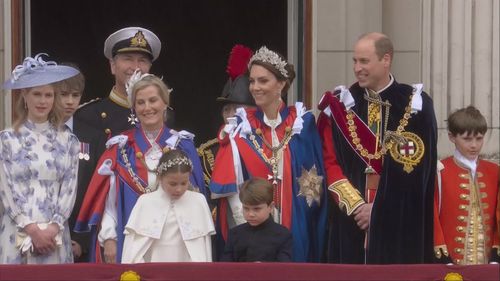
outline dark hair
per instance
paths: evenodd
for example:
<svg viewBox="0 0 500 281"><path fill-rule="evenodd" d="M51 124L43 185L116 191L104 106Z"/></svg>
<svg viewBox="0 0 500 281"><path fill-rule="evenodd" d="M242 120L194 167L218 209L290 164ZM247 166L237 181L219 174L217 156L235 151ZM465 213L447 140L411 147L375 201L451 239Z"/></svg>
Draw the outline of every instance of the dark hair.
<svg viewBox="0 0 500 281"><path fill-rule="evenodd" d="M188 156L182 151L178 149L171 149L164 153L160 159L158 164L157 171L159 177L160 177L169 173L177 172L184 173L192 171L192 163Z"/></svg>
<svg viewBox="0 0 500 281"><path fill-rule="evenodd" d="M258 60L255 60L251 62L249 69L250 70L253 65L259 65L263 67L269 71L274 74L274 75L278 81L285 81L285 85L284 86L281 94L282 98L286 97L287 94L292 82L294 81L296 75L293 64L290 63L286 61L282 55L277 52L273 51L274 52L284 61L287 62L284 68L287 72L288 76L288 78L283 75L277 68L270 63Z"/></svg>
<svg viewBox="0 0 500 281"><path fill-rule="evenodd" d="M264 179L255 177L244 182L240 189L239 197L241 202L244 204L253 205L258 205L264 203L268 205L273 202L273 188L272 184L268 181Z"/></svg>
<svg viewBox="0 0 500 281"><path fill-rule="evenodd" d="M487 130L487 123L485 118L478 109L471 105L461 109L455 111L449 116L447 121L448 125L448 131L454 136L463 134L464 133L475 135L480 134L485 134Z"/></svg>

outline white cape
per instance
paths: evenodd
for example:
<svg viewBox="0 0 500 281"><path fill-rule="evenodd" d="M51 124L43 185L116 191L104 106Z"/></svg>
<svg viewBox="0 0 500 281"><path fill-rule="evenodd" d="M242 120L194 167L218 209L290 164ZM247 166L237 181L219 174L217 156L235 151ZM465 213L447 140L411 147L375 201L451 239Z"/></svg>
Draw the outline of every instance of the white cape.
<svg viewBox="0 0 500 281"><path fill-rule="evenodd" d="M169 214L171 201L167 193L166 194L160 186L156 191L140 196L132 211L124 232L125 236L122 258L122 263L142 263L146 262L144 258L145 255L151 247L154 241L162 239L161 235L164 227L168 227L165 222ZM215 235L215 229L209 208L205 198L202 194L190 191L186 191L182 197L174 201L175 209L175 216L181 235L192 262L212 262L211 239L211 235ZM153 262L163 262L160 260L154 260Z"/></svg>

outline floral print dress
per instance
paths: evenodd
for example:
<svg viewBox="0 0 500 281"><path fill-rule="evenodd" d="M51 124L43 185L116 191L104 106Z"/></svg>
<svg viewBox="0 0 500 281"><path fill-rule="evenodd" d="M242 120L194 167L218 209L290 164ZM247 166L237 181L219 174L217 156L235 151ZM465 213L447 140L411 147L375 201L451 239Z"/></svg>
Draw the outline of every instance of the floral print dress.
<svg viewBox="0 0 500 281"><path fill-rule="evenodd" d="M71 213L75 201L77 180L79 144L78 139L67 130L63 131L57 130L49 122L41 123L33 123L27 120L16 133L12 128L0 132L0 264L43 264L72 263L73 259L70 234L67 220ZM61 244L52 252L46 255L38 255L28 251L23 254L16 244L16 235L25 234L22 230L27 225L32 223L43 224L57 223L60 229L59 237Z"/></svg>

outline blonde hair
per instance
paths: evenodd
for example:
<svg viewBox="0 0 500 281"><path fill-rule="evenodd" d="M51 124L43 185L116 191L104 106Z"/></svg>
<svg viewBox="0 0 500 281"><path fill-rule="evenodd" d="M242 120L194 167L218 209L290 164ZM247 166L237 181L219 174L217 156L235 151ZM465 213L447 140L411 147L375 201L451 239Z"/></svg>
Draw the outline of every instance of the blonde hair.
<svg viewBox="0 0 500 281"><path fill-rule="evenodd" d="M28 110L26 107L26 103L24 97L31 90L36 87L29 88L25 88L20 90L21 94L17 101L15 106L15 110L16 116L13 122L14 131L18 131L22 124L26 122L28 115ZM54 100L53 105L48 115L48 119L49 123L53 125L55 128L60 129L63 123L64 117L62 104L60 100L56 96L56 86L52 83L47 85L52 86L54 93Z"/></svg>
<svg viewBox="0 0 500 281"><path fill-rule="evenodd" d="M154 86L159 90L159 94L161 98L167 106L169 106L170 96L169 86L158 77L154 75L148 75L140 80L134 84L132 91L131 102L131 106L135 108L135 104L137 92L149 86Z"/></svg>

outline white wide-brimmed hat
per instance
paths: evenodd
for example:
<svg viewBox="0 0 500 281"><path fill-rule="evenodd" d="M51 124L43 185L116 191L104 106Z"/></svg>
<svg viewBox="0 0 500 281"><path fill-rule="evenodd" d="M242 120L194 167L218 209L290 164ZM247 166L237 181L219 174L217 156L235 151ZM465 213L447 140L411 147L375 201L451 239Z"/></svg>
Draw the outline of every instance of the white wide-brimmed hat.
<svg viewBox="0 0 500 281"><path fill-rule="evenodd" d="M53 61L45 61L42 59L42 55L48 56L46 53L36 54L34 58L30 57L26 57L21 65L17 65L13 70L11 78L3 83L3 88L7 90L14 89L21 89L47 85L56 82L61 81L79 74L79 70L69 66L57 65L57 63Z"/></svg>
<svg viewBox="0 0 500 281"><path fill-rule="evenodd" d="M112 59L116 54L126 52L140 52L148 54L153 61L157 59L160 53L161 47L161 42L157 36L154 33L147 29L139 27L128 27L119 30L110 35L105 41L104 46L104 54L108 59Z"/></svg>

